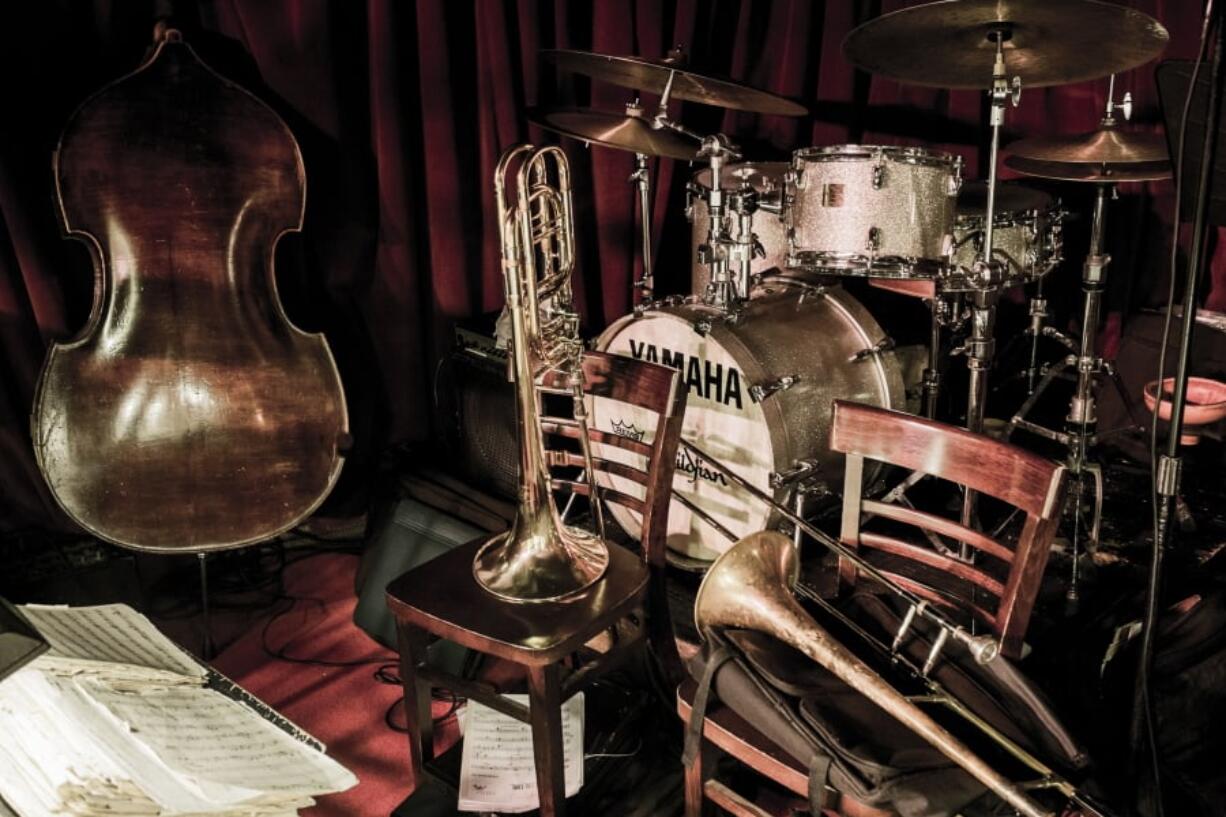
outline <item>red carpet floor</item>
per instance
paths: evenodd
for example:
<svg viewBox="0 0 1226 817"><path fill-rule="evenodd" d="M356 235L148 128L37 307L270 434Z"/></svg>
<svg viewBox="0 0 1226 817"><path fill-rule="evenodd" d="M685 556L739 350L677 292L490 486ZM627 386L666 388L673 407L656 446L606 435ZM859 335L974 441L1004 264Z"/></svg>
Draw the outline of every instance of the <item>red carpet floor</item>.
<svg viewBox="0 0 1226 817"><path fill-rule="evenodd" d="M267 656L261 645L261 633L268 616L255 620L247 632L215 659L213 666L323 742L332 756L359 777L359 784L347 792L320 798L317 806L302 813L308 817L386 817L409 794L404 781L408 749L404 735L390 730L383 720L386 711L400 696L399 687L379 683L373 676L381 661L394 662L396 657L352 624L354 576L359 560L356 556L331 554L308 558L287 567L285 578L286 592L299 600L291 611L277 619L268 631L268 645L294 658L331 662L370 661L360 666L331 667L288 662ZM457 739L457 727L453 718L436 729L436 747L439 752ZM435 702L435 717L446 713L447 702ZM397 707L393 719L403 724L403 715Z"/></svg>

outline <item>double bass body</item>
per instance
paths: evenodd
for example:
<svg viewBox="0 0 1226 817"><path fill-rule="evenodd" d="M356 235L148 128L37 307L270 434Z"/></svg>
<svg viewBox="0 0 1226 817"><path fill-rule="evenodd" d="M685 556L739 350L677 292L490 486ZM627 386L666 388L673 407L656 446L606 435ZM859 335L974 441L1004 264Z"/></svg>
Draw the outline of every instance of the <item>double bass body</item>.
<svg viewBox="0 0 1226 817"><path fill-rule="evenodd" d="M32 434L40 465L58 503L84 528L110 541L139 549L203 551L234 547L264 539L297 525L323 501L339 474L347 428L346 405L334 361L323 337L293 327L280 306L273 274L273 252L280 235L302 227L306 177L298 146L285 124L267 105L212 71L172 31L138 70L101 90L78 109L62 135L54 164L63 229L89 245L96 268L95 298L89 322L77 338L49 349L32 412Z"/></svg>

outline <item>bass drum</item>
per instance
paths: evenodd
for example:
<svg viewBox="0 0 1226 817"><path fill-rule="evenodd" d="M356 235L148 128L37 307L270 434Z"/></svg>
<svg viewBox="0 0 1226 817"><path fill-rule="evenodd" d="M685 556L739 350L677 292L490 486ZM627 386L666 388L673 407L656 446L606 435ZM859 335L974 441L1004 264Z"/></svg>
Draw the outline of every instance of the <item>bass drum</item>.
<svg viewBox="0 0 1226 817"><path fill-rule="evenodd" d="M901 368L893 350L873 351L887 336L863 305L839 286L824 288L767 283L744 305L736 322L728 321L720 311L700 303L686 302L654 307L616 321L597 340L601 350L675 367L683 374L689 397L681 436L781 502L787 499L788 486L772 486L772 476L792 468L799 459L816 459L818 476L836 490L842 482L843 458L828 451L832 401L837 397L901 410L905 400ZM678 452L674 490L739 537L766 528L772 521L770 510L683 446ZM710 561L733 544L676 500L670 510L667 542L672 562L697 566ZM595 399L589 413L596 428L649 441L654 418L627 405ZM629 534L639 536L639 517L618 506L609 506L609 512ZM642 487L618 477L609 477L609 487L642 497ZM602 445L602 456L627 460L629 453Z"/></svg>

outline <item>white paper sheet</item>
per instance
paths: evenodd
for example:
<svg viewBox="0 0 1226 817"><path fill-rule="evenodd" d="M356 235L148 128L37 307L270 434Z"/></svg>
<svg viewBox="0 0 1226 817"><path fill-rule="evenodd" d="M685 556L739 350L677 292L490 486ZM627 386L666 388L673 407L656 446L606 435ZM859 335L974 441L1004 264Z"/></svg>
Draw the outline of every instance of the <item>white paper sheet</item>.
<svg viewBox="0 0 1226 817"><path fill-rule="evenodd" d="M112 604L89 607L26 605L19 608L50 644L50 650L42 656L40 666L53 672L88 671L108 671L100 663L142 668L202 681L207 671L181 648L163 634L144 616L125 604Z"/></svg>
<svg viewBox="0 0 1226 817"><path fill-rule="evenodd" d="M459 790L458 809L462 811L491 811L518 813L539 807L530 725L471 701L466 707ZM565 792L568 797L577 793L583 785L583 746L584 702L582 693L578 693L562 705L562 721ZM528 705L528 695L509 695L512 699Z"/></svg>

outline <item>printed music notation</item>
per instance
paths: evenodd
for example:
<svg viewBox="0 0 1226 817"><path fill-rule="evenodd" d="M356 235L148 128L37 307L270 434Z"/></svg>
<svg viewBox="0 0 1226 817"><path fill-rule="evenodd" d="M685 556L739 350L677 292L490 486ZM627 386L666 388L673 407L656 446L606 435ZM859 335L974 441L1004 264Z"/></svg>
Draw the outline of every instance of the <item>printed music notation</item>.
<svg viewBox="0 0 1226 817"><path fill-rule="evenodd" d="M122 604L88 608L32 607L22 608L52 648L0 684L0 735L20 734L22 741L0 741L0 796L19 817L41 817L69 813L83 817L126 815L187 814L218 817L288 817L313 804L316 795L349 789L357 778L322 752L317 742L299 730L274 724L275 713L252 698L246 704L215 688L218 677L159 632L146 618Z"/></svg>
<svg viewBox="0 0 1226 817"><path fill-rule="evenodd" d="M460 778L458 809L464 811L520 813L539 806L531 729L529 725L475 702L471 702L466 706ZM574 796L583 785L583 736L584 706L583 693L579 693L562 704L563 761L566 797ZM508 698L527 705L528 695L509 695Z"/></svg>

